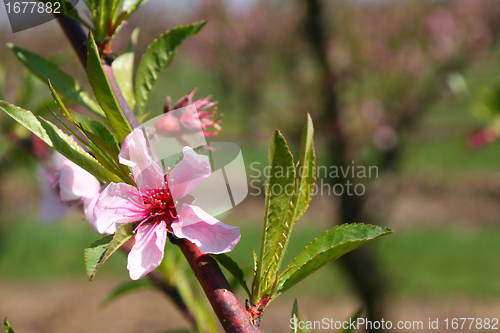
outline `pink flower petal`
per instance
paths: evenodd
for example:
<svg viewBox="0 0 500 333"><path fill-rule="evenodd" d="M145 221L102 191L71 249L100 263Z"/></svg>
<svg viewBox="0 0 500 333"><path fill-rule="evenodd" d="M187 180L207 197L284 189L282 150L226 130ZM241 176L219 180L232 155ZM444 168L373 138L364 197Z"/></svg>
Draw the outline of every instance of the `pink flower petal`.
<svg viewBox="0 0 500 333"><path fill-rule="evenodd" d="M59 181L60 194L62 202L69 202L85 198L90 199L100 192L100 182L92 175L72 162L66 159L62 164L59 174L60 174Z"/></svg>
<svg viewBox="0 0 500 333"><path fill-rule="evenodd" d="M183 148L183 158L172 170L169 175L169 186L172 191L173 199L178 202L183 197L191 192L206 178L210 176L211 170L210 164L208 156L198 154L192 149L187 146ZM170 182L172 178L174 182Z"/></svg>
<svg viewBox="0 0 500 333"><path fill-rule="evenodd" d="M230 226L219 221L198 207L191 205L183 204L181 208L178 212L180 216L178 220L173 222L171 226L175 235L180 238L186 238L198 246L200 250L206 253L212 253L217 254L232 251L240 239L241 235L238 227Z"/></svg>
<svg viewBox="0 0 500 333"><path fill-rule="evenodd" d="M137 232L135 236L135 243L128 256L128 263L127 267L132 280L136 280L146 275L155 269L160 265L164 255L164 249L166 241L167 231L165 222L163 221L154 224L146 223L137 228Z"/></svg>
<svg viewBox="0 0 500 333"><path fill-rule="evenodd" d="M119 156L119 162L130 167L133 175L136 179L145 170L152 167L156 174L163 173L162 168L156 163L154 161L148 151L148 147L146 139L141 129L136 128L125 138Z"/></svg>
<svg viewBox="0 0 500 333"><path fill-rule="evenodd" d="M53 165L53 166L56 170L60 169L63 165L64 162L68 160L68 159L58 152L56 151L55 150L51 156L51 161Z"/></svg>
<svg viewBox="0 0 500 333"><path fill-rule="evenodd" d="M55 181L50 171L40 166L37 173L37 176L41 193L40 200L40 211L39 213L41 222L47 223L53 221L62 217L68 212L69 207L61 202L60 195L57 190L53 186Z"/></svg>
<svg viewBox="0 0 500 333"><path fill-rule="evenodd" d="M149 167L148 167L141 172L135 177L135 181L141 193L147 196L148 194L147 190L164 189L165 181L163 169L154 163Z"/></svg>
<svg viewBox="0 0 500 333"><path fill-rule="evenodd" d="M147 214L145 211L144 203L138 190L133 186L122 183L110 183L100 195L97 201L93 212L95 221L94 220L95 227L99 233L103 233L115 223L137 222L146 218Z"/></svg>
<svg viewBox="0 0 500 333"><path fill-rule="evenodd" d="M98 231L96 225L95 226L94 210L95 206L100 195L100 194L95 196L91 199L84 199L83 202L83 206L84 214L87 220L90 224L94 230Z"/></svg>
<svg viewBox="0 0 500 333"><path fill-rule="evenodd" d="M99 232L95 224L94 213L94 209L100 194L96 194L92 199L86 199L88 198L83 199L83 209L85 216L87 220L95 231ZM115 233L117 229L120 224L113 223L110 227L103 232L105 234L111 234Z"/></svg>

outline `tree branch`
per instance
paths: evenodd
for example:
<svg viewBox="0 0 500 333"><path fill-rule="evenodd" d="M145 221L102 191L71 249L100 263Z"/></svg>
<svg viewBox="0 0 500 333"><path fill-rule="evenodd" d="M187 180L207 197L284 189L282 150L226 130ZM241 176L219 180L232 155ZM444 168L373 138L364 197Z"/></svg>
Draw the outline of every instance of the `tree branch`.
<svg viewBox="0 0 500 333"><path fill-rule="evenodd" d="M107 78L110 84L110 86L121 110L132 128L137 128L140 124L137 118L130 108L121 91L114 76L111 65L107 64L103 62L102 65Z"/></svg>
<svg viewBox="0 0 500 333"><path fill-rule="evenodd" d="M83 67L86 68L87 62L87 36L82 27L81 24L68 17L64 15L60 15L62 16L57 16L57 21L68 40L71 44L79 59Z"/></svg>
<svg viewBox="0 0 500 333"><path fill-rule="evenodd" d="M66 16L58 16L57 20L61 28L77 54L82 65L86 70L87 60L87 36L82 27L81 24ZM116 80L112 71L111 65L103 62L103 67L112 90L122 111L132 128L138 127L140 124L137 118L130 108L117 84Z"/></svg>
<svg viewBox="0 0 500 333"><path fill-rule="evenodd" d="M240 303L231 289L226 279L216 261L206 253L201 252L197 246L188 240L184 239L180 239L170 234L168 235L171 242L179 247L188 261L195 275L203 289L218 318L226 333L260 333L260 330L251 323L250 316Z"/></svg>

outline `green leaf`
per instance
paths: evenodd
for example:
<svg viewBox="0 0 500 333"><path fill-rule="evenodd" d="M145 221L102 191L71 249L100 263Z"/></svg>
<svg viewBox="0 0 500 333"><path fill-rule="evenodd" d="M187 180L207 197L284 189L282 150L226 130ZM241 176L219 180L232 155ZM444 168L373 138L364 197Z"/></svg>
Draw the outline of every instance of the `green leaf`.
<svg viewBox="0 0 500 333"><path fill-rule="evenodd" d="M94 23L94 28L95 26L94 32L96 33L96 37L99 42L103 42L106 35L107 37L108 30L110 26L110 22L112 22L113 14L116 7L117 3L120 4L120 0L99 0L99 4Z"/></svg>
<svg viewBox="0 0 500 333"><path fill-rule="evenodd" d="M215 259L234 276L238 283L243 287L250 299L251 297L251 293L247 285L246 281L244 277L244 272L232 258L225 254L212 254L211 256Z"/></svg>
<svg viewBox="0 0 500 333"><path fill-rule="evenodd" d="M95 28L96 29L88 29L93 31L94 33L99 34L98 27L98 11L97 9L99 0L86 0L84 1L87 6L89 12L87 15L92 22Z"/></svg>
<svg viewBox="0 0 500 333"><path fill-rule="evenodd" d="M139 6L144 1L142 0L124 0L123 3L123 10L126 11L130 10L132 8Z"/></svg>
<svg viewBox="0 0 500 333"><path fill-rule="evenodd" d="M293 193L289 206L286 220L282 223L274 222L275 226L275 234L281 233L279 238L275 238L272 243L267 239L268 247L275 246L274 250L270 249L269 253L272 257L271 265L269 271L268 279L274 278L277 274L280 268L287 249L294 224L303 214L306 210L312 197L315 180L315 158L313 140L314 130L312 120L308 112L307 114L307 122L302 134L299 157L299 161L295 170L296 174ZM274 291L267 288L260 296L261 298L265 294L272 294ZM290 183L285 184L280 184L279 188L286 188L290 187ZM292 169L289 164L285 170ZM285 164L278 167L285 168ZM271 188L276 185L272 183Z"/></svg>
<svg viewBox="0 0 500 333"><path fill-rule="evenodd" d="M74 119L59 97L49 81L49 88L53 97L53 99L65 117L73 123L85 136L88 140L88 142L82 139L71 129L54 114L54 115L69 132L83 145L89 149L100 164L110 171L119 176L120 178L128 183L133 184L133 180L128 176L128 168L120 164L117 157L119 149L114 137L105 126L103 128L99 122L93 123L89 121L89 124L94 125L96 131L98 130L102 131L103 135L108 137L109 142L113 145L114 149L110 147L110 145L99 136L91 132L86 123L81 123Z"/></svg>
<svg viewBox="0 0 500 333"><path fill-rule="evenodd" d="M83 150L75 141L50 122L40 117L37 117L41 125L45 130L53 145L53 148L73 162L92 174L102 182L106 184L112 182L121 182L121 179L114 174L105 169L103 166L90 155Z"/></svg>
<svg viewBox="0 0 500 333"><path fill-rule="evenodd" d="M105 6L101 6L105 0L98 0L98 8L95 13L93 25L94 25L93 33L95 33L95 37L98 42L100 42L104 40L104 36L106 35L106 31L108 26L106 23L105 17L107 16L108 10L107 12Z"/></svg>
<svg viewBox="0 0 500 333"><path fill-rule="evenodd" d="M91 247L84 249L86 269L88 278L92 281L97 271L104 262L126 242L134 235L135 223L126 223L119 227L115 234L106 236L90 245Z"/></svg>
<svg viewBox="0 0 500 333"><path fill-rule="evenodd" d="M0 110L2 110L41 139L51 147L73 162L92 174L104 183L115 182L120 182L119 178L109 172L92 157L87 153L71 138L54 125L42 118L34 115L31 112L10 104L4 101L0 101Z"/></svg>
<svg viewBox="0 0 500 333"><path fill-rule="evenodd" d="M306 320L308 319L301 315L299 318L298 309L298 302L296 298L294 301L292 312L292 316L291 317L293 321L293 323L297 323L293 327L291 324L292 333L308 333L311 331L303 325L302 329L298 323L299 321L303 321L301 322L308 321Z"/></svg>
<svg viewBox="0 0 500 333"><path fill-rule="evenodd" d="M8 321L7 316L4 320L4 325L5 333L14 333L14 331L11 326L9 322Z"/></svg>
<svg viewBox="0 0 500 333"><path fill-rule="evenodd" d="M121 16L121 20L125 20L137 10L141 5L145 4L148 0L124 0L123 3L123 8Z"/></svg>
<svg viewBox="0 0 500 333"><path fill-rule="evenodd" d="M91 30L92 28L89 23L84 20L79 16L77 8L72 5L69 1L65 0L37 0L46 3L50 3L53 5L53 9L56 3L60 4L59 8L61 13L69 17L85 26L88 30ZM72 8L69 10L67 9Z"/></svg>
<svg viewBox="0 0 500 333"><path fill-rule="evenodd" d="M0 101L0 110L3 110L5 112L15 120L22 125L39 137L41 139L51 146L53 146L47 134L34 114L29 111L23 109L14 105L8 103L4 101Z"/></svg>
<svg viewBox="0 0 500 333"><path fill-rule="evenodd" d="M141 279L137 280L133 280L127 281L123 283L113 290L108 295L102 303L106 305L110 303L116 299L124 295L135 291L140 290L148 289L154 287L154 283L150 280L146 279Z"/></svg>
<svg viewBox="0 0 500 333"><path fill-rule="evenodd" d="M86 136L89 142L89 148L96 158L102 165L115 174L119 176L122 182L127 183L131 185L135 185L134 181L130 175L130 171L128 167L120 163L119 162L118 156L106 142L100 137L92 133L88 129L85 124L80 124L79 127L80 131Z"/></svg>
<svg viewBox="0 0 500 333"><path fill-rule="evenodd" d="M134 50L137 40L139 31L137 27L132 33L130 46L119 56L113 61L112 66L113 73L121 91L131 110L135 110L135 97L133 85L134 54Z"/></svg>
<svg viewBox="0 0 500 333"><path fill-rule="evenodd" d="M113 2L110 8L110 18L112 19L113 25L117 23L117 20L116 20L118 16L122 2L122 0L113 0ZM106 2L109 3L109 0ZM105 0L104 0L105 2L107 1Z"/></svg>
<svg viewBox="0 0 500 333"><path fill-rule="evenodd" d="M115 137L105 124L99 121L92 119L86 117L74 112L70 112L71 117L76 121L87 126L88 130L99 137L105 142L106 142L108 146L112 148L116 155L118 155L120 151L118 144Z"/></svg>
<svg viewBox="0 0 500 333"><path fill-rule="evenodd" d="M357 322L357 321L360 316L362 312L362 309L360 309L350 318L350 322ZM351 327L351 325L350 324L348 328L344 328L338 333L351 333L355 331L355 329Z"/></svg>
<svg viewBox="0 0 500 333"><path fill-rule="evenodd" d="M87 74L97 100L104 112L110 124L114 129L117 134L120 143L122 143L127 135L132 131L131 127L120 108L112 90L103 68L96 43L91 32L90 31L87 46L88 53L87 68Z"/></svg>
<svg viewBox="0 0 500 333"><path fill-rule="evenodd" d="M89 141L89 147L91 151L99 162L105 167L117 175L125 182L130 184L134 184L132 179L126 179L129 178L127 174L129 171L127 167L120 164L118 158L118 157L115 153L103 139L96 135L90 132L85 126L79 125L80 131L86 136Z"/></svg>
<svg viewBox="0 0 500 333"><path fill-rule="evenodd" d="M303 214L306 211L313 194L316 177L315 162L315 156L313 139L314 131L312 120L309 113L307 113L307 123L302 134L300 146L299 161L296 169L297 173L294 195L292 199L292 204L295 208L291 224L295 223Z"/></svg>
<svg viewBox="0 0 500 333"><path fill-rule="evenodd" d="M177 51L178 46L190 35L196 35L207 21L201 21L192 24L178 27L166 32L158 37L148 48L142 57L137 71L135 83L135 92L139 116L143 114L147 105L149 99L158 81L160 75L173 59Z"/></svg>
<svg viewBox="0 0 500 333"><path fill-rule="evenodd" d="M255 251L255 249L251 250L253 251L253 265L254 275L257 272L258 268L258 261L259 263L258 257Z"/></svg>
<svg viewBox="0 0 500 333"><path fill-rule="evenodd" d="M84 250L86 269L87 275L90 280L92 280L96 272L102 263L105 254L110 246L110 243L113 239L114 235L108 235L96 241L90 245L90 247Z"/></svg>
<svg viewBox="0 0 500 333"><path fill-rule="evenodd" d="M69 17L83 25L89 30L92 30L92 26L86 21L82 19L79 15L78 11L75 7L65 14L65 15ZM66 2L67 4L67 1Z"/></svg>
<svg viewBox="0 0 500 333"><path fill-rule="evenodd" d="M298 333L298 326L299 328L298 321L298 303L296 298L294 301L291 317L291 318L296 324L292 329L292 333Z"/></svg>
<svg viewBox="0 0 500 333"><path fill-rule="evenodd" d="M290 225L287 220L291 207L290 203L294 191L295 173L293 158L282 134L277 129L270 141L268 157L270 168L268 172L266 186L266 196L264 222L264 231L259 262L257 272L254 279L253 290L253 301L256 303L267 294L272 294L278 271L280 267L284 254L284 250L283 246L284 238L289 233Z"/></svg>
<svg viewBox="0 0 500 333"><path fill-rule="evenodd" d="M348 252L360 246L381 236L393 233L391 229L379 226L360 224L344 224L327 231L313 241L291 262L287 269L279 278L277 289L277 294L282 293L303 279L327 264Z"/></svg>
<svg viewBox="0 0 500 333"><path fill-rule="evenodd" d="M27 68L44 82L51 81L56 90L58 90L99 116L106 117L98 105L83 89L73 78L59 69L57 65L36 54L13 45L9 43L7 46L13 51L16 56Z"/></svg>

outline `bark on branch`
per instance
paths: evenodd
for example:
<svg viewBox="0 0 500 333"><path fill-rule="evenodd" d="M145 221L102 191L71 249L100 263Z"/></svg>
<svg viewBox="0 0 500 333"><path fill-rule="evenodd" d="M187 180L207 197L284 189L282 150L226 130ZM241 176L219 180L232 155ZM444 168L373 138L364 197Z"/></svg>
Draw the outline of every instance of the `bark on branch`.
<svg viewBox="0 0 500 333"><path fill-rule="evenodd" d="M203 289L218 318L226 333L260 333L260 330L251 323L250 315L240 303L231 289L226 279L216 261L206 253L201 252L197 246L188 240L177 238L169 234L170 241L179 247L188 261L195 275Z"/></svg>
<svg viewBox="0 0 500 333"><path fill-rule="evenodd" d="M86 69L87 65L87 35L80 24L67 16L58 16L57 20L60 26L76 53L83 67ZM137 118L129 106L119 88L113 73L111 65L103 61L103 68L110 84L112 90L122 111L132 128L138 127L140 124Z"/></svg>

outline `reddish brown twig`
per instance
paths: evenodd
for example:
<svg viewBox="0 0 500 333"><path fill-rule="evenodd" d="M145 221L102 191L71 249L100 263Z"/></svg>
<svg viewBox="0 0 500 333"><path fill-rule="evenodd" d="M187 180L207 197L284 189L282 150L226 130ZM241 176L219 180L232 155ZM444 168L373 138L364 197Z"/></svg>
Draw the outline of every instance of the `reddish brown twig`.
<svg viewBox="0 0 500 333"><path fill-rule="evenodd" d="M179 239L169 233L170 241L179 247L188 261L195 275L203 289L218 318L226 333L260 333L259 328L252 325L250 315L240 303L231 289L226 279L216 261L206 253L201 252L199 248L191 242L185 239Z"/></svg>
<svg viewBox="0 0 500 333"><path fill-rule="evenodd" d="M58 16L57 20L60 26L76 53L83 67L86 68L87 62L87 36L82 27L81 24L66 16ZM105 62L103 62L103 67L113 92L121 109L132 128L138 127L140 124L137 118L130 108L117 84L116 80L113 74L111 66Z"/></svg>
<svg viewBox="0 0 500 333"><path fill-rule="evenodd" d="M66 16L62 15L57 17L57 21L68 40L71 44L79 59L83 67L86 68L87 60L87 36L79 23L70 18Z"/></svg>
<svg viewBox="0 0 500 333"><path fill-rule="evenodd" d="M140 124L137 118L130 108L121 91L114 76L111 65L103 63L103 68L107 78L110 84L110 86L117 101L119 106L132 128L137 128Z"/></svg>

